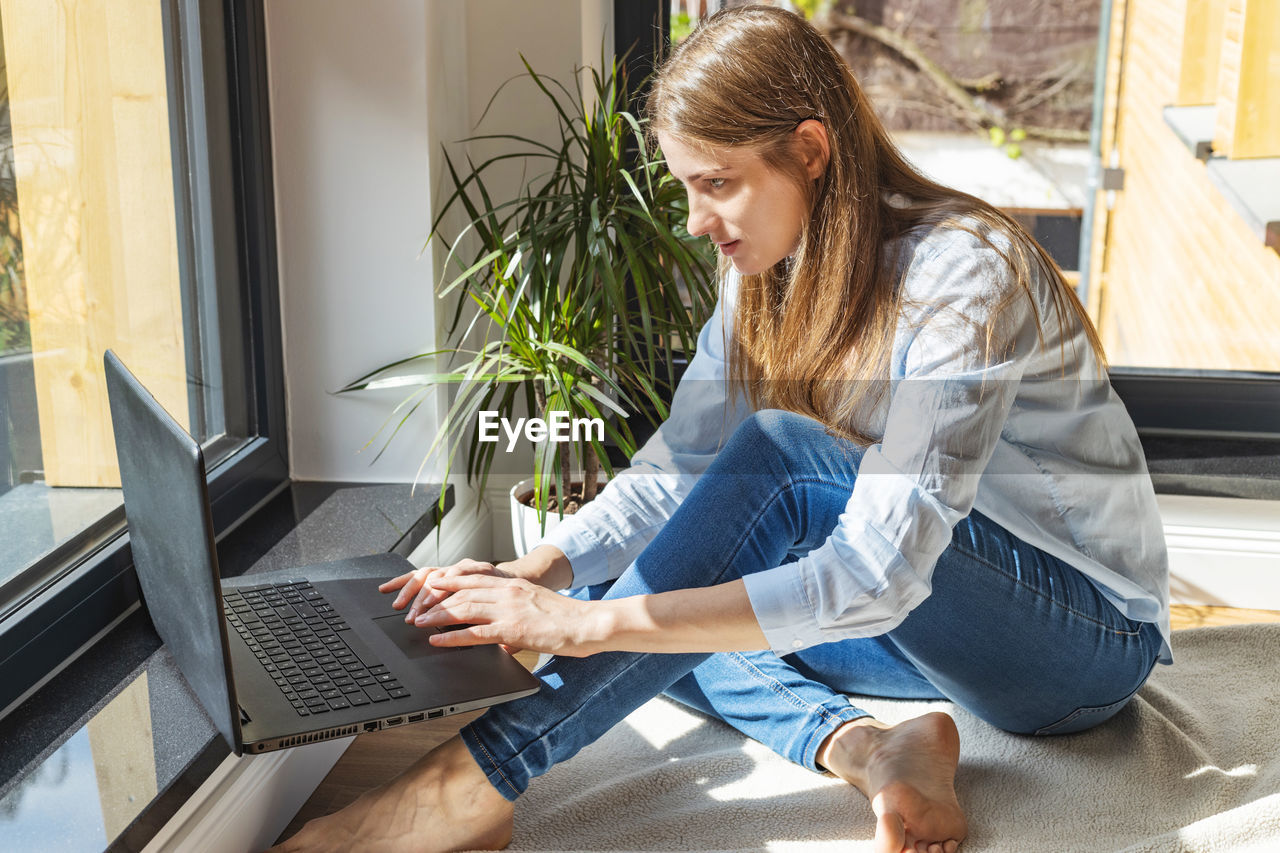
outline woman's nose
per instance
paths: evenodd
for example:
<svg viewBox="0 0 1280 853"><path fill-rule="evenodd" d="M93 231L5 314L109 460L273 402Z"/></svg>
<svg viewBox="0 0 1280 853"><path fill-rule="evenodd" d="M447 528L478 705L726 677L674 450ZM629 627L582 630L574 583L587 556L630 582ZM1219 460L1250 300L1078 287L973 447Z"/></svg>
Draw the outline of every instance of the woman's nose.
<svg viewBox="0 0 1280 853"><path fill-rule="evenodd" d="M710 234L714 218L705 205L690 196L688 202L689 213L688 217L687 228L691 236L698 237Z"/></svg>

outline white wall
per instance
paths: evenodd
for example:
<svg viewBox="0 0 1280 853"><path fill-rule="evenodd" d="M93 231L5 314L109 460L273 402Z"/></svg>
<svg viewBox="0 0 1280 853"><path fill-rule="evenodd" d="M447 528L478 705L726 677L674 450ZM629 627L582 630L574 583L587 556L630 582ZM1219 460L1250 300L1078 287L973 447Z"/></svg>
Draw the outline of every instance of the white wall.
<svg viewBox="0 0 1280 853"><path fill-rule="evenodd" d="M355 454L387 417L386 397L328 395L376 364L433 344L434 317L429 266L417 259L429 223L425 54L426 10L420 2L349 3L342 0L276 0L266 5L278 241L291 469L297 479L402 480L413 476L418 454L409 441L392 447L377 465L368 465L373 453Z"/></svg>
<svg viewBox="0 0 1280 853"><path fill-rule="evenodd" d="M377 447L357 454L404 395L396 390L335 396L330 392L382 362L436 347L447 313L432 295L440 251L421 254L444 173L440 147L472 133L515 132L551 141L557 126L527 85L513 84L495 104L482 127L475 125L500 82L522 71L519 52L537 69L568 80L568 70L584 61L598 63L602 41L611 47L611 0L371 0L268 0L266 14L291 474L297 479L411 481L432 438L439 394L422 406L376 464L370 464ZM513 473L525 468L525 460L499 458L494 468ZM424 470L423 479L439 476L439 467Z"/></svg>

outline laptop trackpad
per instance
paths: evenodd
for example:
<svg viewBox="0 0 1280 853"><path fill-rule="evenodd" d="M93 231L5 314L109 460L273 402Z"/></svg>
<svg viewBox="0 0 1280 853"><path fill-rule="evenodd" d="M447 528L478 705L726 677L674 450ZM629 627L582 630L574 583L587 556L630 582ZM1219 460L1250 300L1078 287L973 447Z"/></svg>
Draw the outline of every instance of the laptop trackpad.
<svg viewBox="0 0 1280 853"><path fill-rule="evenodd" d="M405 622L403 614L393 614L372 620L384 633L407 657L416 658L452 650L448 648L430 646L428 640L429 636L439 631L433 628L421 628Z"/></svg>

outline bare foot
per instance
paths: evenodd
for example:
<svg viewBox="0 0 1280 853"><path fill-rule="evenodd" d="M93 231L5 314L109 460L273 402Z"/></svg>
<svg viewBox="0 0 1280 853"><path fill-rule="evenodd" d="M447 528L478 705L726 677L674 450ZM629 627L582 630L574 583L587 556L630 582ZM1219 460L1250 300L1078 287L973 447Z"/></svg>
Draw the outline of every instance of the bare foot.
<svg viewBox="0 0 1280 853"><path fill-rule="evenodd" d="M308 822L296 835L272 849L278 853L361 850L371 853L394 853L411 850L420 853L483 849L500 850L512 840L514 806L493 788L460 738L456 736L435 749L389 783L365 794L341 811Z"/></svg>
<svg viewBox="0 0 1280 853"><path fill-rule="evenodd" d="M817 757L821 764L857 788L867 796L877 817L875 853L954 853L967 833L967 824L954 791L954 778L959 758L959 734L949 715L936 711L891 727L867 717L847 723L826 739Z"/></svg>

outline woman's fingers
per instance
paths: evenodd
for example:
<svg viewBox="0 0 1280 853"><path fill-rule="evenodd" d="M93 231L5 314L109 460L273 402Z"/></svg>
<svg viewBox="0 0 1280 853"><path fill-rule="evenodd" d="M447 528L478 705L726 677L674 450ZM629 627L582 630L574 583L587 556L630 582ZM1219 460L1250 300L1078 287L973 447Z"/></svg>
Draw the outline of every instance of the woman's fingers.
<svg viewBox="0 0 1280 853"><path fill-rule="evenodd" d="M400 589L413 579L419 570L415 570L406 573L382 583L378 588L380 592L385 593L394 591Z"/></svg>
<svg viewBox="0 0 1280 853"><path fill-rule="evenodd" d="M495 626L486 624L473 624L463 628L459 628L430 635L428 641L431 645L441 647L453 647L496 644L505 645L504 638Z"/></svg>
<svg viewBox="0 0 1280 853"><path fill-rule="evenodd" d="M458 593L465 591L491 590L504 588L518 582L511 579L487 575L457 574L448 574L431 577L430 584L406 616L406 620L424 626L431 624L453 624L438 620L428 621L429 613L446 613L451 616L464 599L458 598ZM466 599L473 603L481 601L492 604L496 599L492 596L472 596ZM472 621L460 617L453 622Z"/></svg>
<svg viewBox="0 0 1280 853"><path fill-rule="evenodd" d="M415 597L420 595L422 590L426 588L425 573L417 575L407 583L406 583L393 603L393 609L401 609L414 600Z"/></svg>
<svg viewBox="0 0 1280 853"><path fill-rule="evenodd" d="M405 616L406 622L413 623L418 616L441 602L458 589L469 588L474 585L465 580L469 578L505 579L509 577L492 564L465 559L449 567L423 567L391 579L379 585L378 590L383 593L399 592L391 604L394 610L409 608Z"/></svg>
<svg viewBox="0 0 1280 853"><path fill-rule="evenodd" d="M397 577L390 579L384 583L380 584L378 588L380 592L389 592L400 588L413 574L413 572L409 572Z"/></svg>
<svg viewBox="0 0 1280 853"><path fill-rule="evenodd" d="M443 584L447 579L465 577L489 577L499 572L493 564L465 559L451 566L442 568L424 568L411 573L411 579L402 586L400 593L393 605L394 609L401 609L412 600L405 618L407 622L413 622L416 617L437 604L449 595L454 589ZM399 579L387 583L395 584Z"/></svg>
<svg viewBox="0 0 1280 853"><path fill-rule="evenodd" d="M407 622L411 622L423 612L443 600L445 595L440 593L436 586L443 570L435 570L424 577L424 584L418 592L405 617Z"/></svg>
<svg viewBox="0 0 1280 853"><path fill-rule="evenodd" d="M431 580L433 588L444 591L455 592L465 589L496 588L513 586L524 582L518 579L487 574L445 574Z"/></svg>
<svg viewBox="0 0 1280 853"><path fill-rule="evenodd" d="M446 597L414 620L419 627L450 628L429 637L432 645L453 646L495 643L534 651L581 656L601 650L599 639L591 631L599 622L588 618L597 602L584 602L572 599L525 580L483 575L461 575L432 580Z"/></svg>

